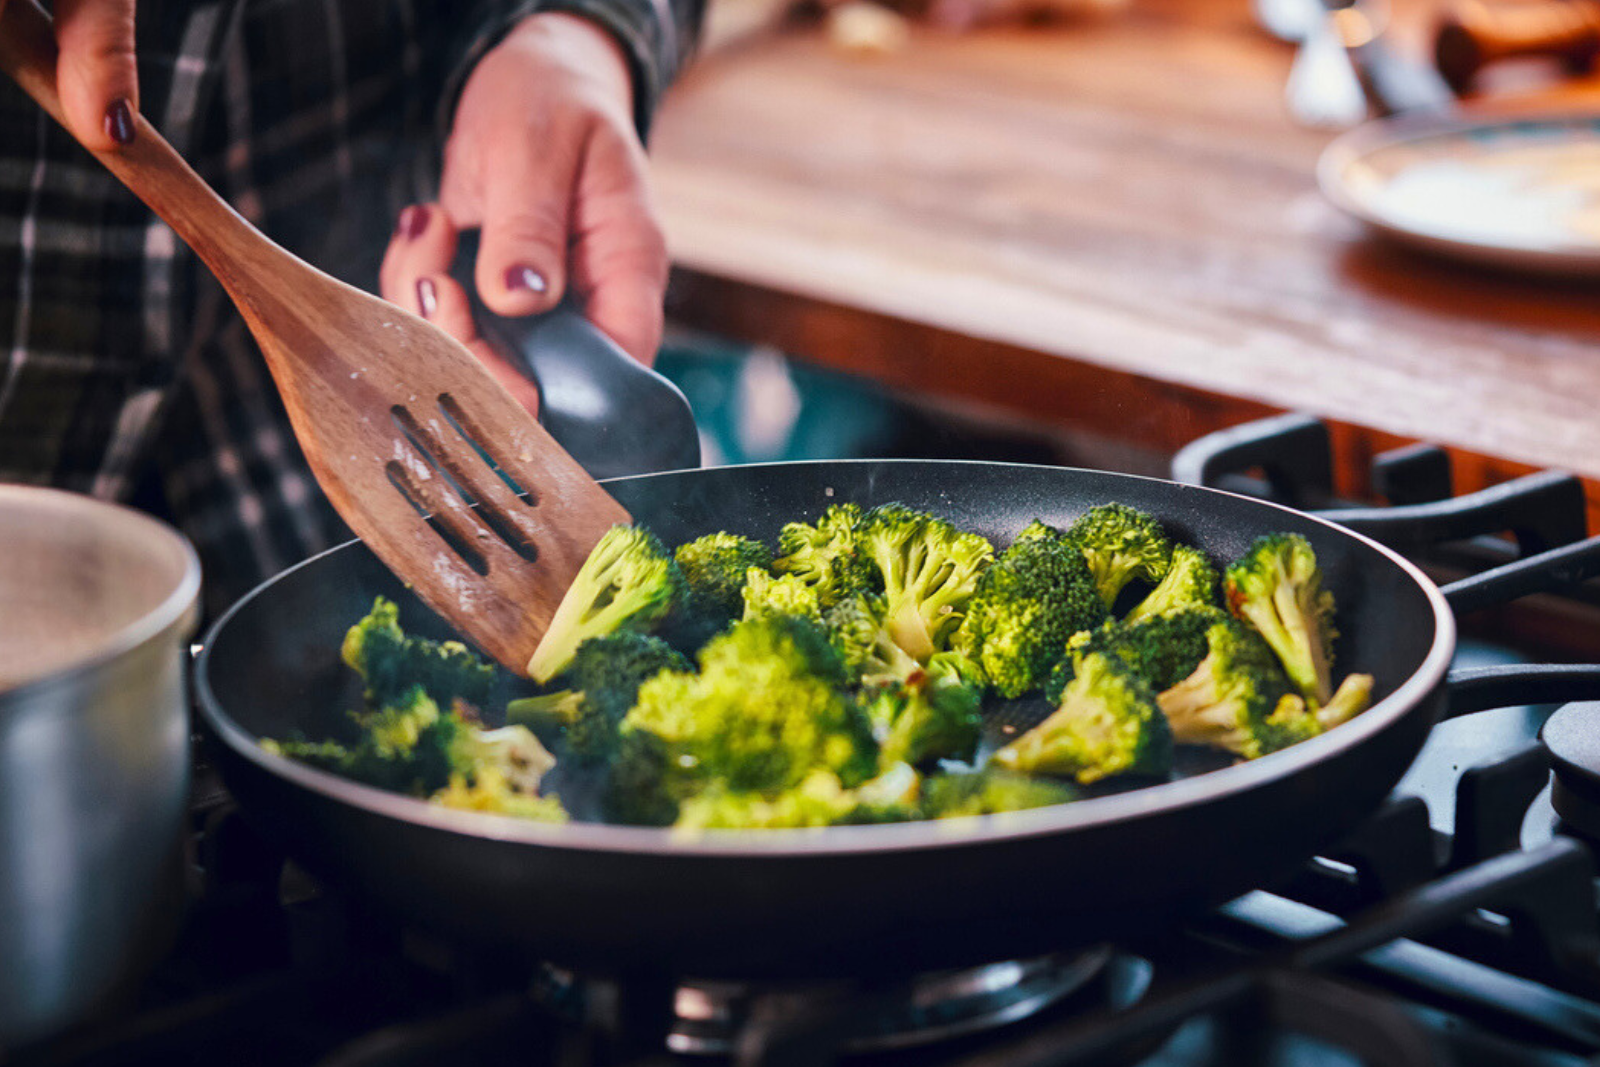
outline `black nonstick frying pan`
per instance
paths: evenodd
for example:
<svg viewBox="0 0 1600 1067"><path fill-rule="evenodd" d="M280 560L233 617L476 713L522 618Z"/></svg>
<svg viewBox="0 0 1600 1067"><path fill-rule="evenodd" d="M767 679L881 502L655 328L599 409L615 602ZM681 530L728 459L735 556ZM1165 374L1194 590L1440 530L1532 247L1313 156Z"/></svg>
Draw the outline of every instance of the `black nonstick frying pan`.
<svg viewBox="0 0 1600 1067"><path fill-rule="evenodd" d="M358 542L334 549L274 578L239 603L212 629L196 668L200 713L219 741L218 760L244 811L312 870L358 890L412 921L587 971L766 978L904 971L1001 959L1117 937L1222 901L1286 873L1360 822L1383 800L1410 764L1440 708L1456 630L1444 597L1416 568L1376 542L1314 517L1239 496L1168 482L1082 470L956 461L851 461L747 466L638 476L607 481L609 491L670 544L720 528L771 539L785 520L814 517L829 503L899 501L936 512L1003 543L1034 518L1064 526L1090 506L1117 500L1153 513L1178 538L1230 560L1264 531L1297 531L1311 539L1339 602L1339 670L1375 675L1377 703L1356 720L1290 749L1238 766L1203 753L1186 753L1173 781L1007 816L806 831L725 832L689 839L661 830L581 823L553 826L440 808L350 782L264 752L257 739L308 731L357 703L359 686L337 656L343 632L380 594L397 599L408 627L442 637L441 624Z"/></svg>

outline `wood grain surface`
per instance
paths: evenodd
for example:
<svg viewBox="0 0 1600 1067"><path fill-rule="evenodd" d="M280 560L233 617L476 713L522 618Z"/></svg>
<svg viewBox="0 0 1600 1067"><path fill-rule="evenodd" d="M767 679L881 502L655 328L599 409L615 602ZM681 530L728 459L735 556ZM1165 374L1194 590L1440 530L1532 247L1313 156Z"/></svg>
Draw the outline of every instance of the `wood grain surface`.
<svg viewBox="0 0 1600 1067"><path fill-rule="evenodd" d="M1396 441L1427 440L1451 449L1463 489L1540 466L1571 470L1600 486L1600 284L1495 274L1406 252L1371 237L1318 194L1312 168L1331 135L1295 128L1280 95L1293 50L1256 29L1245 0L1136 0L1120 16L1092 24L947 36L918 29L906 49L866 59L831 49L814 27L797 26L754 35L705 56L668 99L653 140L655 180L677 269L672 310L680 319L933 396L962 398L1030 421L1095 430L1170 449L1200 433L1275 410L1321 414L1338 426L1344 490L1361 490L1358 458ZM1398 43L1415 48L1430 8L1412 3Z"/></svg>

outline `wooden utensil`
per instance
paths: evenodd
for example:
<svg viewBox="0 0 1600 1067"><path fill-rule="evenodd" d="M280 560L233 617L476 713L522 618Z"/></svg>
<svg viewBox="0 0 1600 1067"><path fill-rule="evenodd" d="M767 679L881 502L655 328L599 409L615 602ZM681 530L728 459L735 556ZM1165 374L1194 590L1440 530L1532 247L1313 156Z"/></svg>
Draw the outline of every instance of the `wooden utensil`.
<svg viewBox="0 0 1600 1067"><path fill-rule="evenodd" d="M534 420L461 344L423 319L320 272L267 239L205 184L148 122L136 115L134 142L117 151L94 154L201 257L239 308L263 352L311 468L337 511L363 541L430 606L506 667L521 673L574 574L605 530L630 517ZM56 90L56 49L49 17L31 0L10 0L0 7L0 67L59 122L64 116Z"/></svg>

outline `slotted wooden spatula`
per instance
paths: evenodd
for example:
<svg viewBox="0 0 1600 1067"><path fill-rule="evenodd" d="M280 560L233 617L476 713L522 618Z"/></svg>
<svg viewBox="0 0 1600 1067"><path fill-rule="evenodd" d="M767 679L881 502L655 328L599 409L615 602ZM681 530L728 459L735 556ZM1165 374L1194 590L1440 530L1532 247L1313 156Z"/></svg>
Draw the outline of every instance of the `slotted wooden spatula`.
<svg viewBox="0 0 1600 1067"><path fill-rule="evenodd" d="M270 241L218 197L142 117L137 117L134 143L117 152L96 153L101 162L196 251L236 303L261 347L312 470L334 506L359 537L430 606L506 667L522 673L557 604L592 547L612 524L631 521L627 513L525 411L466 348L426 321L318 271ZM0 5L0 67L59 122L64 117L56 90L56 49L49 17L31 0L8 0Z"/></svg>

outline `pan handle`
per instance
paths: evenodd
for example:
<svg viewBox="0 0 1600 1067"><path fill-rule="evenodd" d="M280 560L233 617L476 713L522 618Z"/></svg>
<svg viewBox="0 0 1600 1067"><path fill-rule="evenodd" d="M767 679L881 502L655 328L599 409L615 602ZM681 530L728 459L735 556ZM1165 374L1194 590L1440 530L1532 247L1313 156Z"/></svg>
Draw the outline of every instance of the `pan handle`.
<svg viewBox="0 0 1600 1067"><path fill-rule="evenodd" d="M1442 720L1497 708L1535 704L1552 704L1600 700L1600 664L1503 664L1491 666L1455 669L1449 672L1447 681L1448 697Z"/></svg>
<svg viewBox="0 0 1600 1067"><path fill-rule="evenodd" d="M698 430L687 399L673 382L629 356L566 301L544 315L508 319L492 312L479 301L472 275L478 247L478 231L462 232L451 274L468 291L479 332L539 387L540 399L539 423L596 479L700 467L701 460Z"/></svg>

